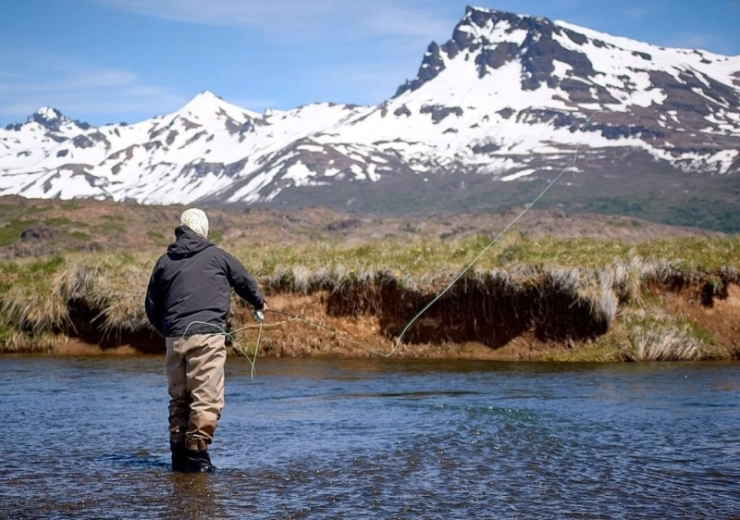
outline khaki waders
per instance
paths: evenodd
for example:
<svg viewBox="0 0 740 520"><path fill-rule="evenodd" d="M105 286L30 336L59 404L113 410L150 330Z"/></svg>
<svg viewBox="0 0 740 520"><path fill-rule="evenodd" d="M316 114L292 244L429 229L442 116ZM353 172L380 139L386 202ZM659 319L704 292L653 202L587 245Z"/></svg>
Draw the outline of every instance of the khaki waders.
<svg viewBox="0 0 740 520"><path fill-rule="evenodd" d="M166 359L165 363L168 380L168 389L171 399L169 405L169 424L171 445L183 447L187 450L204 452L212 440L224 403L224 366L226 358L225 337L219 334L199 334L187 337L167 337L166 342Z"/></svg>

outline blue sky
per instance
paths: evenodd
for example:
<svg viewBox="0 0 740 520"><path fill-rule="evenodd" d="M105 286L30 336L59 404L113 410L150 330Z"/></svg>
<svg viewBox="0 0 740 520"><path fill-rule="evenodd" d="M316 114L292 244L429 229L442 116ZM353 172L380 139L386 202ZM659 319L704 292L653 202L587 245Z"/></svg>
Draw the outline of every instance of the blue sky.
<svg viewBox="0 0 740 520"><path fill-rule="evenodd" d="M200 91L210 90L228 101L256 111L271 107L285 110L316 101L373 104L390 97L405 80L414 77L429 42L445 43L470 2L451 0L0 0L0 125L21 121L41 106L54 106L70 117L96 125L124 121L131 123L178 109ZM618 0L610 3L603 0L480 0L471 4L488 8L547 17L664 46L697 47L720 54L740 55L740 0Z"/></svg>

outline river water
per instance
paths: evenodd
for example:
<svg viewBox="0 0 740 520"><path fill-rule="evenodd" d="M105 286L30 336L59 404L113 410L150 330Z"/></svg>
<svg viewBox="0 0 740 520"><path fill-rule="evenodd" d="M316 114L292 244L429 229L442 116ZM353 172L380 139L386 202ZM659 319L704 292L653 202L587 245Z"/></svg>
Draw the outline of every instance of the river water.
<svg viewBox="0 0 740 520"><path fill-rule="evenodd" d="M549 518L627 519L646 518L740 518L740 363L586 365L455 361L260 359L253 379L250 365L244 359L228 359L226 404L211 452L218 473L207 475L174 474L170 471L166 420L167 396L162 357L5 357L0 357L0 518L170 519L271 518L281 519L370 518L396 519Z"/></svg>

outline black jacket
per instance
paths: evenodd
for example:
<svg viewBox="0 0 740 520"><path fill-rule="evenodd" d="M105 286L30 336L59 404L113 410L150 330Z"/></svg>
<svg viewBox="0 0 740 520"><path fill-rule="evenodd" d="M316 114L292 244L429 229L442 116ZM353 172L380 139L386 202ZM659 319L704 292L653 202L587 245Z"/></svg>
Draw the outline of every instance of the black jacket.
<svg viewBox="0 0 740 520"><path fill-rule="evenodd" d="M200 236L184 225L175 229L176 241L169 245L166 254L159 258L153 269L148 286L145 303L146 314L151 324L166 337L178 337L186 335L220 332L224 326L230 305L231 286L236 293L260 311L264 305L264 299L255 281L241 264L232 256Z"/></svg>

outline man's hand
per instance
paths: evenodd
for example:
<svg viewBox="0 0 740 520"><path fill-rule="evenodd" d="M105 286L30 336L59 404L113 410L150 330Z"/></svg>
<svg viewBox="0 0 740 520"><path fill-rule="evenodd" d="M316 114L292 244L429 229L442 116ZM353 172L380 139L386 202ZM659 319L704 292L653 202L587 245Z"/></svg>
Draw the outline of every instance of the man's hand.
<svg viewBox="0 0 740 520"><path fill-rule="evenodd" d="M255 320L255 321L260 322L264 320L264 312L268 310L268 306L264 302L262 308L258 310L256 308L253 312L253 316Z"/></svg>

